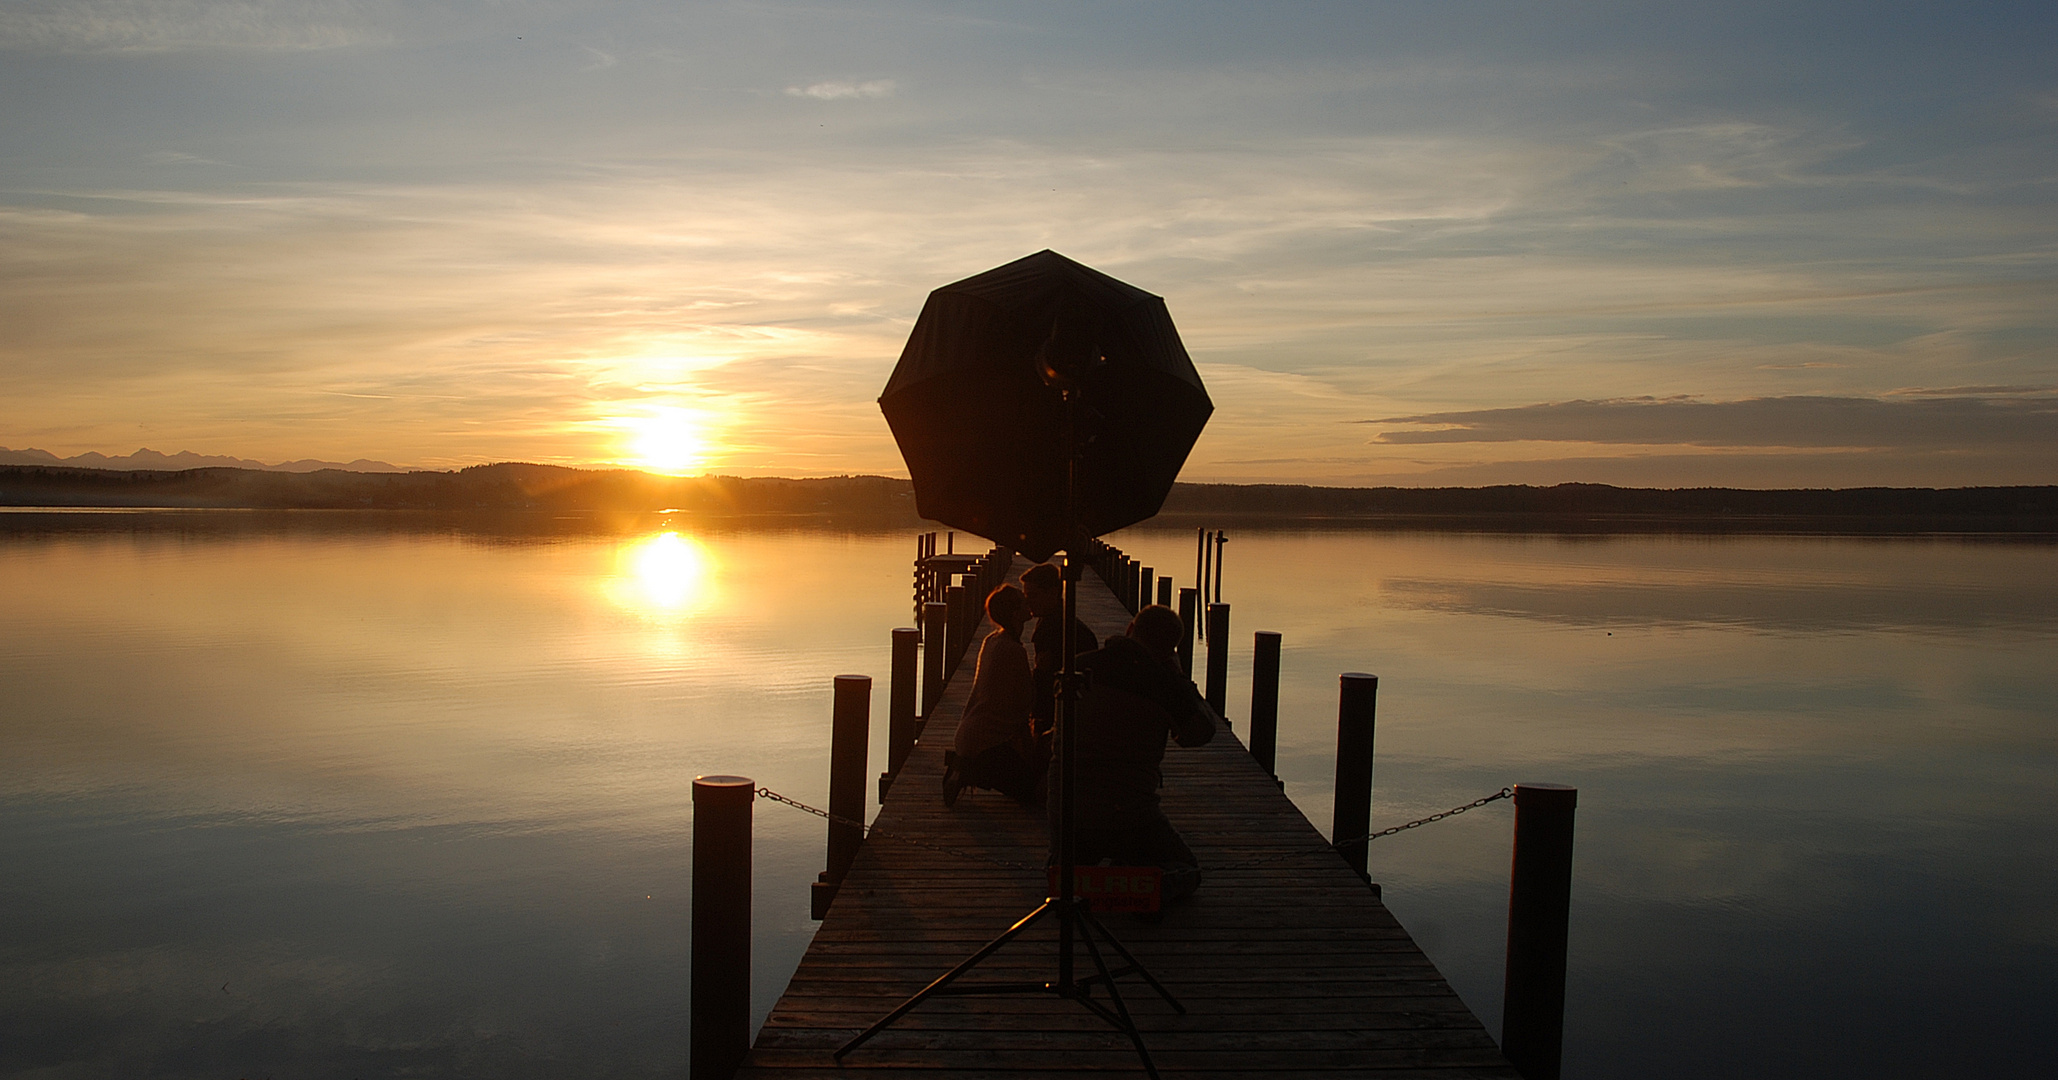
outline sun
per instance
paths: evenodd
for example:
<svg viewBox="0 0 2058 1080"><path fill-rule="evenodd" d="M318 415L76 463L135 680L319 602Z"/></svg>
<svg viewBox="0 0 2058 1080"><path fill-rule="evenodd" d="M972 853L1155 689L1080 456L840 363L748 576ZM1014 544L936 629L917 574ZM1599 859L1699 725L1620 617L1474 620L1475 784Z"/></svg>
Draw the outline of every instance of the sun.
<svg viewBox="0 0 2058 1080"><path fill-rule="evenodd" d="M683 409L661 407L642 417L626 418L620 423L629 433L629 449L636 465L651 471L676 474L690 472L703 467L709 448L705 427L698 415Z"/></svg>

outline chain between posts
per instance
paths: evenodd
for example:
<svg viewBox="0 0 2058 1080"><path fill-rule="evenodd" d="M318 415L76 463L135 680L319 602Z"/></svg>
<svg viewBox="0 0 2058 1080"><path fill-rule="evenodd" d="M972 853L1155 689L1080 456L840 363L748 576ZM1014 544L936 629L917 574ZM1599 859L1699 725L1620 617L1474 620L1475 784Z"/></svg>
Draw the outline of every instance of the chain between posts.
<svg viewBox="0 0 2058 1080"><path fill-rule="evenodd" d="M1368 842L1464 813L1495 801L1512 798L1514 792L1512 786L1504 787L1497 792L1465 804L1400 825L1387 828L1364 836L1331 844L1332 849L1350 843Z"/></svg>
<svg viewBox="0 0 2058 1080"><path fill-rule="evenodd" d="M1513 787L1503 787L1499 791L1459 806L1399 825L1394 826L1362 836L1334 842L1320 848L1301 849L1225 865L1205 868L1219 870L1242 869L1308 855L1332 852L1348 844L1365 843L1458 815L1496 801L1513 798Z"/></svg>
<svg viewBox="0 0 2058 1080"><path fill-rule="evenodd" d="M1312 854L1328 853L1348 844L1369 842L1449 818L1497 801L1512 798L1513 787L1504 787L1497 792L1438 813L1358 837L1332 843L1320 848L1299 849L1265 857L1203 868L1207 870L1243 869ZM846 818L795 800L764 787L757 787L754 792L758 796L860 831L869 838L871 827L865 823ZM893 836L894 841L1011 869L1033 872L1039 868L907 837Z"/></svg>
<svg viewBox="0 0 2058 1080"><path fill-rule="evenodd" d="M825 819L833 823L855 828L869 838L872 826L803 803L764 787L758 787L754 792L758 796ZM889 840L990 864L1003 868L1034 872L1042 869L1017 862L997 859L977 853L902 836L890 835Z"/></svg>

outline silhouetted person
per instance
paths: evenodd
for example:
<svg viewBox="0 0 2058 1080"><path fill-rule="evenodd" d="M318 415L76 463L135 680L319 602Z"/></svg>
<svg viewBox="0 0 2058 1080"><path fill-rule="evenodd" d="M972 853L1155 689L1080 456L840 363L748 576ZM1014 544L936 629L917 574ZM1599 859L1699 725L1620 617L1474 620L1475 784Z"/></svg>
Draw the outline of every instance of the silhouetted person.
<svg viewBox="0 0 2058 1080"><path fill-rule="evenodd" d="M1019 578L1030 612L1038 619L1030 641L1036 647L1033 659L1033 693L1029 709L1039 735L1048 737L1054 717L1054 686L1062 667L1063 607L1062 574L1056 564L1045 563L1029 568ZM1098 646L1097 638L1083 622L1074 618L1074 657L1094 651Z"/></svg>
<svg viewBox="0 0 2058 1080"><path fill-rule="evenodd" d="M952 807L964 786L994 789L1025 803L1041 803L1049 755L1032 730L1029 715L1032 686L1032 672L1020 635L1029 611L1023 592L1011 585L1001 585L987 596L984 609L997 628L982 639L968 702L956 730L954 755L947 761L943 782L943 802Z"/></svg>
<svg viewBox="0 0 2058 1080"><path fill-rule="evenodd" d="M1101 649L1079 658L1077 666L1087 674L1086 688L1076 704L1076 864L1153 865L1164 868L1163 898L1168 904L1189 896L1201 881L1198 860L1160 809L1161 765L1168 735L1182 746L1199 746L1213 739L1221 719L1178 668L1175 650L1184 630L1179 616L1169 608L1151 605L1138 612L1125 635L1112 638Z"/></svg>

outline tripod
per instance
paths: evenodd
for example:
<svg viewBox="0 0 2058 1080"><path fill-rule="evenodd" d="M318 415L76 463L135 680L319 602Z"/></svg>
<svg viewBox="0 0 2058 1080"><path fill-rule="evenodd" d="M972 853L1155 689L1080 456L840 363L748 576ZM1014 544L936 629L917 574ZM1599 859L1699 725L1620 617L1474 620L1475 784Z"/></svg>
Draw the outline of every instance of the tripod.
<svg viewBox="0 0 2058 1080"><path fill-rule="evenodd" d="M1057 849L1058 886L1052 895L984 946L837 1049L832 1056L839 1061L930 998L940 996L1047 994L1078 1003L1126 1035L1134 1045L1146 1073L1154 1080L1160 1075L1115 982L1119 977L1136 974L1181 1015L1186 1009L1092 914L1085 900L1076 895L1076 705L1079 679L1074 664L1077 587L1083 568L1074 547L1067 547L1063 575L1061 675L1056 689ZM1059 920L1056 978L1044 981L956 983L960 979L1047 915ZM1062 387L1065 406L1063 440L1066 456L1065 498L1067 519L1072 521L1076 459L1073 446L1076 391ZM1075 941L1083 943L1096 972L1081 979L1075 971ZM1105 986L1111 1004L1104 1005L1090 996L1094 984ZM1104 944L1121 959L1123 967L1111 968L1100 947Z"/></svg>

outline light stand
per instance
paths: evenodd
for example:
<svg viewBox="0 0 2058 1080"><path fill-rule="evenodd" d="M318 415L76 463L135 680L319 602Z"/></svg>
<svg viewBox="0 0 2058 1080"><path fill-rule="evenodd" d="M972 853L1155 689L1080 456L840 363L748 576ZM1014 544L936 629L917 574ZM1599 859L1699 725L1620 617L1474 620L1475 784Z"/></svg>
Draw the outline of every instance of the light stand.
<svg viewBox="0 0 2058 1080"><path fill-rule="evenodd" d="M1074 662L1077 587L1083 568L1076 539L1066 548L1062 579L1062 657L1055 697L1055 746L1058 878L1056 892L1006 930L832 1053L838 1061L931 997L940 996L1047 994L1074 1001L1128 1036L1152 1080L1159 1075L1115 981L1122 976L1137 974L1166 1002L1182 1015L1187 1009L1093 916L1085 900L1076 896L1076 702L1080 685ZM1058 919L1057 971L1055 980L956 984L956 980L983 962L1045 916L1052 914ZM1078 393L1047 366L1045 377L1060 389L1064 401L1063 442L1066 462L1065 495L1066 522L1075 523L1074 490L1076 480L1075 419ZM1096 974L1075 979L1075 940L1084 943ZM1112 970L1100 949L1103 943L1119 956L1124 966ZM1105 986L1112 1008L1090 997L1095 983Z"/></svg>

